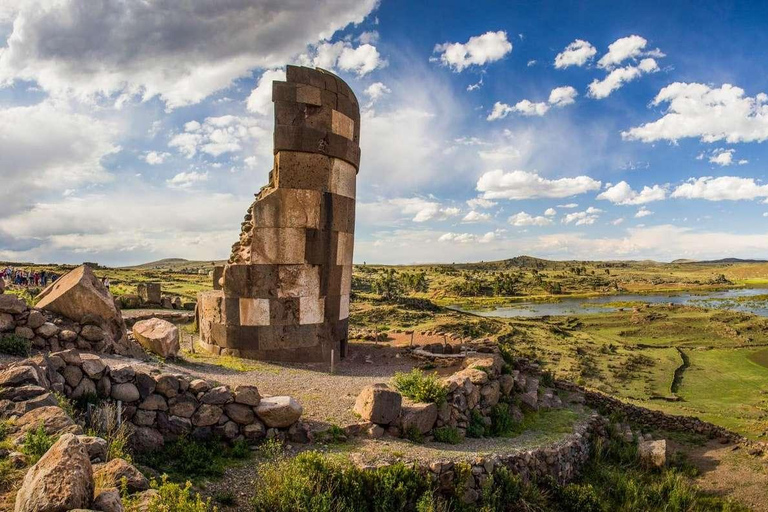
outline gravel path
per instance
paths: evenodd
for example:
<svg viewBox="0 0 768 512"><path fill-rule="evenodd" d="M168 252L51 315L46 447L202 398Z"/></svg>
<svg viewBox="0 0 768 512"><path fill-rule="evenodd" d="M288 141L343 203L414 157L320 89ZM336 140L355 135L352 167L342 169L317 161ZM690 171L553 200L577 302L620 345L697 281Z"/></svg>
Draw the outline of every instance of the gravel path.
<svg viewBox="0 0 768 512"><path fill-rule="evenodd" d="M330 423L342 426L359 420L351 413L354 402L363 387L370 384L389 381L396 372L409 372L417 363L410 358L401 355L399 350L382 343L364 342L350 343L348 357L336 365L334 375L327 364L268 363L230 357L217 357L189 353L190 337L185 333L183 345L186 349L182 360L161 364L162 370L167 371L185 373L231 386L244 384L257 386L262 395L290 395L299 401L304 408L303 419L311 423ZM119 364L128 364L149 369L158 367L156 363L150 364L115 356L103 356Z"/></svg>

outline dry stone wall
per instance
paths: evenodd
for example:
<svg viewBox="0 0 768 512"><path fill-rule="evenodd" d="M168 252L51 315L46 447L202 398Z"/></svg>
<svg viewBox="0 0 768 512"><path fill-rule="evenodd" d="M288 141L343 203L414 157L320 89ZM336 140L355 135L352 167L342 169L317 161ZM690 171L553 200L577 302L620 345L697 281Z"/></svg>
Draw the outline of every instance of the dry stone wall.
<svg viewBox="0 0 768 512"><path fill-rule="evenodd" d="M131 438L137 450L156 449L166 441L185 435L201 439L217 436L232 441L240 439L254 442L266 437L290 438L294 443L308 439L307 427L298 422L303 411L301 405L291 397L262 397L255 386L239 386L233 389L183 375L137 369L130 363L120 365L108 364L98 355L71 350L66 350L45 355L37 360L27 360L12 364L0 373L0 416L5 417L20 417L40 407L57 405L50 392L58 392L75 401L93 396L114 402L120 401L121 420L130 422L135 430Z"/></svg>
<svg viewBox="0 0 768 512"><path fill-rule="evenodd" d="M345 82L325 70L287 66L286 81L273 83L273 101L275 106L274 165L268 185L261 190L245 215L240 238L233 248L229 263L214 270L214 291L202 293L197 297L201 340L209 352L256 359L294 361L329 361L332 349L338 358L345 355L348 336L349 297L351 286L355 212L356 178L360 160L360 118L358 100Z"/></svg>

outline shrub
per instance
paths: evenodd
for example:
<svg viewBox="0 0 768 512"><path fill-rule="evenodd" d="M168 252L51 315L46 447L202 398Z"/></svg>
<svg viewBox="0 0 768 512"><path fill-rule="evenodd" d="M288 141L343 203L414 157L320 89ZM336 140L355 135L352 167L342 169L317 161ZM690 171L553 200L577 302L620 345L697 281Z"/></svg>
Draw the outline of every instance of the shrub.
<svg viewBox="0 0 768 512"><path fill-rule="evenodd" d="M417 426L411 425L405 430L403 434L405 438L415 443L420 444L424 442L424 436Z"/></svg>
<svg viewBox="0 0 768 512"><path fill-rule="evenodd" d="M160 493L150 501L146 509L140 507L139 498L127 496L127 482L123 479L122 496L123 505L126 512L138 512L143 509L149 512L216 512L217 508L212 506L210 498L204 501L199 494L192 492L191 484L188 480L183 487L179 484L168 482L167 477L164 475L159 483L154 478L151 482L151 487Z"/></svg>
<svg viewBox="0 0 768 512"><path fill-rule="evenodd" d="M424 494L432 491L428 477L401 463L368 471L359 468L347 460L333 459L316 452L304 452L291 459L281 459L261 466L256 483L256 491L253 503L255 510L272 512L317 511L350 512L365 511L390 512L415 509L417 503L423 500Z"/></svg>
<svg viewBox="0 0 768 512"><path fill-rule="evenodd" d="M273 439L268 439L261 443L258 449L258 453L261 458L268 460L273 460L279 458L283 454L284 446L282 442L276 438L271 438Z"/></svg>
<svg viewBox="0 0 768 512"><path fill-rule="evenodd" d="M233 492L229 490L219 491L214 494L214 500L222 505L229 507L236 505L237 501Z"/></svg>
<svg viewBox="0 0 768 512"><path fill-rule="evenodd" d="M570 484L559 489L558 498L562 506L564 512L601 512L603 509L600 502L599 495L591 484Z"/></svg>
<svg viewBox="0 0 768 512"><path fill-rule="evenodd" d="M8 334L0 337L0 353L14 356L25 357L29 356L31 348L31 341L14 334Z"/></svg>
<svg viewBox="0 0 768 512"><path fill-rule="evenodd" d="M201 477L218 477L224 473L226 458L231 455L230 451L223 449L222 443L217 440L199 441L183 436L176 440L168 443L160 450L144 454L139 457L139 462L165 473L169 474L172 479L183 480Z"/></svg>
<svg viewBox="0 0 768 512"><path fill-rule="evenodd" d="M491 434L496 437L509 436L514 432L515 422L510 411L509 405L505 403L499 403L492 408L491 413Z"/></svg>
<svg viewBox="0 0 768 512"><path fill-rule="evenodd" d="M347 437L343 429L337 425L331 424L327 430L323 431L317 433L317 440L324 443L331 444L338 444L346 441Z"/></svg>
<svg viewBox="0 0 768 512"><path fill-rule="evenodd" d="M445 402L447 395L447 388L442 384L437 376L433 374L425 375L420 369L414 369L408 373L397 372L393 378L393 385L401 394L417 402L433 402L439 405Z"/></svg>
<svg viewBox="0 0 768 512"><path fill-rule="evenodd" d="M11 488L14 482L21 472L15 468L13 462L9 459L0 460L0 491L5 491Z"/></svg>
<svg viewBox="0 0 768 512"><path fill-rule="evenodd" d="M448 426L444 426L434 430L433 433L435 441L455 445L461 443L462 437L459 431L454 427Z"/></svg>
<svg viewBox="0 0 768 512"><path fill-rule="evenodd" d="M74 403L70 400L63 394L59 392L55 392L53 393L59 407L61 407L68 416L73 419L76 417L76 413Z"/></svg>
<svg viewBox="0 0 768 512"><path fill-rule="evenodd" d="M59 436L52 436L47 433L42 422L41 422L37 429L27 433L22 448L22 452L29 457L30 465L35 464L51 447L55 443Z"/></svg>
<svg viewBox="0 0 768 512"><path fill-rule="evenodd" d="M483 417L480 412L476 410L472 410L470 414L470 421L466 431L466 436L472 438L482 438L486 433L486 425Z"/></svg>

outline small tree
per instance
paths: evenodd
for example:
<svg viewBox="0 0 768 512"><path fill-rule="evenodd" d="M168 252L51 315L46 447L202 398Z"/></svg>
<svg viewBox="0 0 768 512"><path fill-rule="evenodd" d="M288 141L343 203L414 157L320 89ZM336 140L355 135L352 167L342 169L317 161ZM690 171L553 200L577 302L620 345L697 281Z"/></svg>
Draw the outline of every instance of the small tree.
<svg viewBox="0 0 768 512"><path fill-rule="evenodd" d="M402 295L402 285L397 273L394 269L385 269L383 274L374 280L373 287L374 292L380 295L383 300L394 300Z"/></svg>

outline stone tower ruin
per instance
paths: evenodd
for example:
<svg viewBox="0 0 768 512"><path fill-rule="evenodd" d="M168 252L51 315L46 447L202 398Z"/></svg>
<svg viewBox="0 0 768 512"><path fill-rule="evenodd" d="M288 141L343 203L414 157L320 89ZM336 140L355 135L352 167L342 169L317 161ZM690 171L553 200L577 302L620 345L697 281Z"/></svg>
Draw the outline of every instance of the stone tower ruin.
<svg viewBox="0 0 768 512"><path fill-rule="evenodd" d="M272 95L275 110L274 165L267 185L260 190L245 216L239 241L234 244L229 262L213 271L213 291L199 293L198 314L201 342L209 352L262 360L312 362L329 361L332 349L339 358L346 354L353 253L356 179L360 158L360 118L358 101L348 85L338 77L324 70L287 66L286 82L274 81Z"/></svg>

